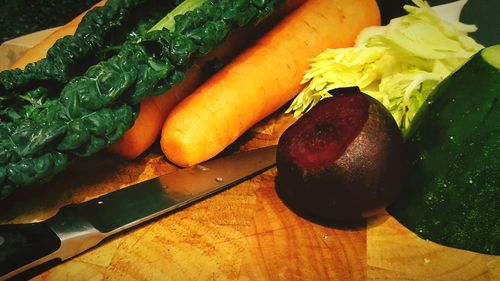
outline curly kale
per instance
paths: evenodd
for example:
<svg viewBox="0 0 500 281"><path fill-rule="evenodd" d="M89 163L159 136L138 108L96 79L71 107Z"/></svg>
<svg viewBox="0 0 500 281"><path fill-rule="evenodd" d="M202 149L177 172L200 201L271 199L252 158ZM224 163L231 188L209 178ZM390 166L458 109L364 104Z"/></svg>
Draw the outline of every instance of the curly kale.
<svg viewBox="0 0 500 281"><path fill-rule="evenodd" d="M114 55L126 39L135 37L139 34L143 34L160 18L175 7L181 0L176 0L166 4L155 1L137 0L109 0L105 6L96 8L88 13L82 20L74 36L67 36L57 41L49 51L46 58L26 66L25 70L17 69L0 72L0 120L7 121L30 115L35 110L44 106L45 100L57 97L67 82L76 76L81 75L91 66Z"/></svg>
<svg viewBox="0 0 500 281"><path fill-rule="evenodd" d="M28 65L26 71L22 71L19 69L0 73L0 80L1 84L6 90L10 90L33 81L38 81L47 79L51 79L62 82L67 82L70 77L68 68L79 58L99 48L103 42L103 38L107 31L115 26L120 26L123 24L125 11L136 5L138 1L130 1L110 1L109 5L95 9L89 12L82 22L74 36L67 36L58 41L54 45L49 51L46 58L32 64Z"/></svg>
<svg viewBox="0 0 500 281"><path fill-rule="evenodd" d="M255 22L270 14L282 0L206 0L202 5L181 15L175 16L175 28L157 30L129 37L119 48L117 54L90 67L81 75L74 77L55 95L42 83L33 83L45 79L68 80L67 65L71 65L73 59L100 44L90 41L84 43L75 38L71 48L54 47L44 66L32 66L44 69L48 72L38 73L28 68L24 71L8 72L0 75L4 90L0 96L0 194L2 199L19 187L46 181L61 171L74 159L91 155L110 145L123 135L132 125L138 113L138 105L144 98L161 93L183 80L185 71L198 58L213 50L225 40L232 30ZM119 17L99 14L104 13L113 13L127 14L125 7L116 13L116 8L103 8L84 20L78 31L89 35L93 25L106 26L113 25ZM126 0L128 6L133 7L139 0ZM16 103L12 104L10 95L15 97ZM31 73L26 75L29 79L23 78L23 73ZM109 5L119 2L109 1Z"/></svg>

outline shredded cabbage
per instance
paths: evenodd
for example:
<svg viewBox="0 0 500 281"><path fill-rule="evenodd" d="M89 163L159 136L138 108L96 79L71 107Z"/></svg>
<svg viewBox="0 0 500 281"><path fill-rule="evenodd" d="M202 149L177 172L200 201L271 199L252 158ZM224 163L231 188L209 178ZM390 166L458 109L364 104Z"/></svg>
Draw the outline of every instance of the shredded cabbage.
<svg viewBox="0 0 500 281"><path fill-rule="evenodd" d="M358 86L364 92L374 97L387 107L404 133L407 129L417 111L438 83L465 63L469 58L483 47L467 34L476 30L475 25L467 25L458 21L461 9L467 0L459 1L445 5L447 9L431 8L428 3L422 0L412 0L416 6L405 5L406 15L392 20L388 25L365 28L358 36L354 47L327 50L313 59L309 69L304 75L302 83L307 85L296 97L287 111L297 116L309 110L321 100L331 96L328 91L335 88L351 86ZM456 15L450 15L449 11L455 11ZM446 9L447 15L439 14Z"/></svg>

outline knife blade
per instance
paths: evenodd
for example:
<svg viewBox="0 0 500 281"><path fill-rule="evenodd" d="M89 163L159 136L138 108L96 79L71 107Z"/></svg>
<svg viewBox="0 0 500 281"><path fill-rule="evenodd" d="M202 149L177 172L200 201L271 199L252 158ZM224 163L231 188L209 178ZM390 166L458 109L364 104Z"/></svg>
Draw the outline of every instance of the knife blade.
<svg viewBox="0 0 500 281"><path fill-rule="evenodd" d="M28 270L48 264L59 263L94 247L106 238L157 217L166 214L240 183L274 166L276 159L276 145L238 153L206 162L199 165L183 169L142 182L101 196L83 203L69 205L62 207L56 215L42 222L26 224L16 224L0 225L0 280L6 280Z"/></svg>

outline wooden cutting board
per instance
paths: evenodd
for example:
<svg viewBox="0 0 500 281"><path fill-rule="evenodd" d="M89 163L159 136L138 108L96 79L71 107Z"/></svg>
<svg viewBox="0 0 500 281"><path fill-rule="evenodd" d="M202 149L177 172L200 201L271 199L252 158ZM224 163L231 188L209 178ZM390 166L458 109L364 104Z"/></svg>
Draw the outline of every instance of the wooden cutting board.
<svg viewBox="0 0 500 281"><path fill-rule="evenodd" d="M85 253L44 272L32 280L374 280L500 280L500 257L484 255L442 246L419 238L387 214L368 220L365 225L349 228L320 225L306 220L289 210L276 195L274 183L276 172L274 168L244 183L173 214L159 218L142 226L118 235ZM27 188L0 204L0 223L15 223L39 221L54 215L61 206L85 201L110 191L177 169L162 156L159 145L155 145L135 161L125 160L106 152L82 160L55 178L50 184ZM224 153L250 149L277 143L278 137L295 120L280 110L253 128ZM45 37L47 31L8 42L0 48L0 60L6 65L5 58L15 59L30 43Z"/></svg>

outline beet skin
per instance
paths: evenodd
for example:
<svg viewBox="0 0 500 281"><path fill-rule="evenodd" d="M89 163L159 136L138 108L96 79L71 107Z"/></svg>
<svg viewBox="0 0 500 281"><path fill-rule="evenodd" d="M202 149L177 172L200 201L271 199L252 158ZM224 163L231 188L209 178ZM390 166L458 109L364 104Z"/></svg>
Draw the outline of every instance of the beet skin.
<svg viewBox="0 0 500 281"><path fill-rule="evenodd" d="M363 93L356 87L338 89L332 92L333 97L323 100L286 130L280 138L278 145L277 158L278 175L276 181L277 194L291 209L304 216L325 221L352 221L362 219L377 214L395 199L402 186L406 171L406 164L401 133L389 111L378 101Z"/></svg>

